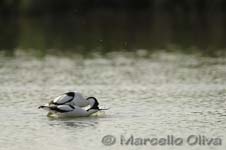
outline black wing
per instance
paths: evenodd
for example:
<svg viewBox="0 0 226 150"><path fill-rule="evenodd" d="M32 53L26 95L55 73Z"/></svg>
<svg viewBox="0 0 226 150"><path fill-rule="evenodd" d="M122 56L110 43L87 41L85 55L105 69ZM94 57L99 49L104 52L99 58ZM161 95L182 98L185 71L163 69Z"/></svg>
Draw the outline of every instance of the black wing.
<svg viewBox="0 0 226 150"><path fill-rule="evenodd" d="M55 105L53 105L49 107L50 109L51 110L62 113L73 111L75 108L74 106L70 105L57 105L59 106Z"/></svg>

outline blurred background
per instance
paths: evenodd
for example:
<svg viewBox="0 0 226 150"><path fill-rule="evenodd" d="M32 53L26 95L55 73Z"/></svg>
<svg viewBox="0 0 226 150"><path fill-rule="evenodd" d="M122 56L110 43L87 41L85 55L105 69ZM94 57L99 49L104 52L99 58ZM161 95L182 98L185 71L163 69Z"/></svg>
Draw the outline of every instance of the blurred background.
<svg viewBox="0 0 226 150"><path fill-rule="evenodd" d="M224 54L224 50L226 46L226 0L138 0L66 0L68 1L56 0L0 0L0 50L8 55L14 55L15 51L19 49L25 51L29 51L33 50L38 51L39 55L43 55L50 51L76 51L80 53L86 53L92 51L97 51L104 53L111 51L133 51L139 49L144 49L151 52L163 49L167 51L197 52L207 55L215 56Z"/></svg>
<svg viewBox="0 0 226 150"><path fill-rule="evenodd" d="M106 150L106 146L101 143L102 137L109 134L117 137L115 145L107 149L139 149L135 146L121 146L119 142L120 135L132 134L136 137L155 137L160 138L169 135L185 138L189 135L206 135L208 139L218 137L226 141L226 45L226 0L63 0L0 0L0 132L0 145L3 150L41 150L45 149L52 150L61 150L66 148L83 150L88 149L94 149ZM62 93L77 90L87 96L96 96L102 108L110 108L109 110L88 118L58 119L46 118L46 112L36 109L41 105L53 99ZM226 146L224 141L222 146L191 146L187 145L179 146L179 150L225 150ZM176 150L176 146L148 147L139 146L139 148L148 150L153 148L157 150L167 149Z"/></svg>

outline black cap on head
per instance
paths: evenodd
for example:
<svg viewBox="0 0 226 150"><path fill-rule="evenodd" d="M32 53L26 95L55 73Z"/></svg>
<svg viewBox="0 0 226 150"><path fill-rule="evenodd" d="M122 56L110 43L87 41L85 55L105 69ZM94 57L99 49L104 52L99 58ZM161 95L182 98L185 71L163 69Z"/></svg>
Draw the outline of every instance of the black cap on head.
<svg viewBox="0 0 226 150"><path fill-rule="evenodd" d="M90 109L99 109L98 105L99 107L99 103L95 97L88 97L87 100L92 99L94 100L94 104L92 105Z"/></svg>

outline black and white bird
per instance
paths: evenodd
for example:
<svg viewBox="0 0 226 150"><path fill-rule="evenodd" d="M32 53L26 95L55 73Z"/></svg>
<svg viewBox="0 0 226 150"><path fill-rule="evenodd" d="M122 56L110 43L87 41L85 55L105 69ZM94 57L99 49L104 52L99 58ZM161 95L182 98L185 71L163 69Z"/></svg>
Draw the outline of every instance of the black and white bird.
<svg viewBox="0 0 226 150"><path fill-rule="evenodd" d="M101 109L99 108L99 104L96 98L94 97L90 97L86 99L89 102L90 108L86 110L78 106L69 104L56 105L52 104L54 105L51 104L47 106L44 105L39 107L40 108L48 111L49 112L48 116L55 115L58 117L86 117L101 110L108 110L106 109Z"/></svg>
<svg viewBox="0 0 226 150"><path fill-rule="evenodd" d="M79 107L84 107L89 105L89 101L85 98L83 96L80 92L76 91L72 91L74 92L68 92L61 95L57 97L53 100L43 106L46 106L63 105L67 104L66 105L78 106Z"/></svg>

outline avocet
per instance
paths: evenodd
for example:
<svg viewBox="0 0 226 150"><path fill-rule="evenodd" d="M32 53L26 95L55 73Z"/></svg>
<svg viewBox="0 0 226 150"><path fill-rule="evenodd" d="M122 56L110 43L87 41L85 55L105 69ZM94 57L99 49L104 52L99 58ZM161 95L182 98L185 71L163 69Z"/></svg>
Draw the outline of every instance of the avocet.
<svg viewBox="0 0 226 150"><path fill-rule="evenodd" d="M89 102L90 106L90 108L85 110L85 109L78 106L69 104L55 105L56 104L43 105L38 108L46 110L49 112L48 115L49 116L66 117L85 117L90 116L90 115L95 113L101 110L108 110L106 109L101 109L99 108L99 104L96 98L94 97L88 97L87 100Z"/></svg>
<svg viewBox="0 0 226 150"><path fill-rule="evenodd" d="M74 92L68 92L61 95L57 97L53 100L43 106L48 106L52 105L50 106L57 105L66 105L64 104L69 105L81 107L84 107L89 105L89 101L85 98L83 96L80 92L76 91L72 91Z"/></svg>

